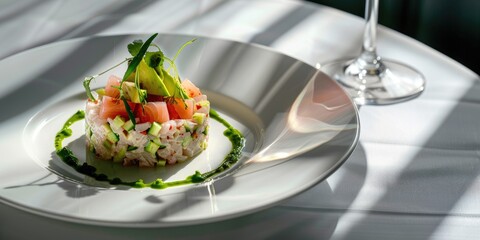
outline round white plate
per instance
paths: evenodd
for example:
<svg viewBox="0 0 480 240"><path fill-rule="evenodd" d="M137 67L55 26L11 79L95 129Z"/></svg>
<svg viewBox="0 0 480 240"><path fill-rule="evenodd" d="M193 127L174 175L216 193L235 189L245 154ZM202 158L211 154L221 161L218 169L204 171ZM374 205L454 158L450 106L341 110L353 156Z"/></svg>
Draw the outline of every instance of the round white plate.
<svg viewBox="0 0 480 240"><path fill-rule="evenodd" d="M118 36L83 38L50 44L15 55L0 62L0 72L4 73L0 94L0 149L3 156L0 162L0 202L28 211L57 219L98 225L140 227L175 226L210 222L242 215L268 207L305 190L329 176L345 161L357 143L359 128L357 109L342 89L328 77L310 65L260 46L211 38L199 37L195 43L185 48L176 61L181 77L190 79L207 94L213 108L244 134L247 140L241 160L230 170L205 183L188 185L159 190L110 186L79 174L67 166L56 156L53 138L66 120L78 110L84 108L86 97L82 84L83 78L100 72L128 57L126 45L137 38L145 40L150 36L122 35ZM230 150L230 142L222 134L225 127L211 119L211 130L208 149L197 158L179 165L158 169L123 168L112 164L104 165L100 170L141 178L161 178L167 181L183 179L197 170L203 172L215 168ZM86 161L83 121L73 124L73 135L63 143L71 148L81 161ZM179 47L194 36L163 34L154 40L168 56L173 56ZM92 88L103 87L109 74L123 75L125 68L120 67L92 82Z"/></svg>

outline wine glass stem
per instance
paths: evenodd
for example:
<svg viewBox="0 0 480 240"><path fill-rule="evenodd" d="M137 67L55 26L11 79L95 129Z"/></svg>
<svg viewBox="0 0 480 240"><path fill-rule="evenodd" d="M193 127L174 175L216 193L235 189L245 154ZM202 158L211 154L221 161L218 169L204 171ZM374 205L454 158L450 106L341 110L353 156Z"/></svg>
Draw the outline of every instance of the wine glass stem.
<svg viewBox="0 0 480 240"><path fill-rule="evenodd" d="M376 49L376 31L378 7L378 0L366 0L366 4L365 17L366 22L364 31L363 42L363 51L371 52L375 53Z"/></svg>
<svg viewBox="0 0 480 240"><path fill-rule="evenodd" d="M384 67L380 57L376 53L376 34L377 26L378 12L379 0L366 0L365 20L366 20L363 38L362 52L360 56L357 60L357 64L359 64L363 69L367 71L366 75L367 74L378 74L383 71L385 67Z"/></svg>

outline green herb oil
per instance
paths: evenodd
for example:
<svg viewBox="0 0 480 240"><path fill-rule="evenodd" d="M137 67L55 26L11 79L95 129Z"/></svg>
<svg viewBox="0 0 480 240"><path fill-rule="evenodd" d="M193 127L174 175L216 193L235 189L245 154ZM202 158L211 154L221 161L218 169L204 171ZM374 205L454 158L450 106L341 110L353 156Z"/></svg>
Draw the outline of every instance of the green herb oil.
<svg viewBox="0 0 480 240"><path fill-rule="evenodd" d="M91 177L99 181L107 182L112 185L124 185L136 188L142 188L149 187L155 189L164 189L170 187L203 182L224 171L229 169L240 159L242 151L245 145L245 139L242 134L219 115L215 110L211 109L209 113L212 118L221 123L226 127L224 134L230 141L232 145L232 149L225 157L221 164L216 169L203 173L197 171L192 175L188 176L186 179L177 181L164 182L161 178L149 183L145 183L141 178L135 181L129 182L124 181L116 177L112 178L102 173L98 173L96 168L86 163L79 164L78 159L68 147L62 147L63 140L73 135L70 126L77 121L84 119L85 115L84 111L80 110L67 120L62 129L55 136L55 143L56 154L68 165L73 168L78 172Z"/></svg>

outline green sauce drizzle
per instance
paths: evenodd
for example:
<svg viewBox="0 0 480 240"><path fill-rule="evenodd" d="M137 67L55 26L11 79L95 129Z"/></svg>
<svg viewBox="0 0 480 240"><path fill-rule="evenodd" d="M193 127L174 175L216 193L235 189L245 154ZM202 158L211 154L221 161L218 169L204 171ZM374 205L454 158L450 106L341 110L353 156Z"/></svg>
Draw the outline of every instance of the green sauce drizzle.
<svg viewBox="0 0 480 240"><path fill-rule="evenodd" d="M223 124L227 128L224 132L224 135L229 139L232 144L232 148L231 150L224 159L220 166L208 172L201 174L203 181L230 168L238 161L241 156L241 153L245 145L245 139L239 130L236 129L232 126L225 120L219 116L219 115L215 110L211 109L209 113L211 118L212 118Z"/></svg>
<svg viewBox="0 0 480 240"><path fill-rule="evenodd" d="M77 121L84 119L85 115L84 111L83 110L79 110L72 116L68 119L60 131L56 134L55 139L55 148L57 152L58 153L62 148L62 143L64 139L71 136L72 135L72 131L70 128L71 125Z"/></svg>
<svg viewBox="0 0 480 240"><path fill-rule="evenodd" d="M194 183L201 183L230 168L240 159L242 151L245 145L245 139L242 134L219 115L215 110L211 109L209 113L211 117L221 123L227 128L224 132L224 135L229 139L232 144L232 149L217 168L204 173L197 171L192 175L188 176L186 179L177 181L164 182L161 178L149 183L145 183L142 179L130 182L122 181L119 177L111 178L102 173L97 173L97 169L95 167L85 163L80 164L78 159L68 147L62 147L62 143L64 139L69 137L73 134L70 126L77 121L84 119L85 115L84 111L80 110L67 120L63 127L55 136L55 144L56 154L68 165L73 168L78 172L91 177L99 181L107 182L112 185L124 185L136 188L142 188L149 187L153 189L160 189Z"/></svg>

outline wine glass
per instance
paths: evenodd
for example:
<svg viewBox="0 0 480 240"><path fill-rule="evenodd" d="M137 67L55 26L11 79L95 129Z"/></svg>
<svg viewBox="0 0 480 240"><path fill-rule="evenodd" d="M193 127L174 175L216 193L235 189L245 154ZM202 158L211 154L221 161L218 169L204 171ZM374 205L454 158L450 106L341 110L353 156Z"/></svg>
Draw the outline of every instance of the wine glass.
<svg viewBox="0 0 480 240"><path fill-rule="evenodd" d="M390 104L408 100L416 97L420 95L424 89L425 85L425 81L423 75L416 70L404 64L394 61L382 59L376 52L376 35L379 0L366 0L366 8L365 17L366 21L363 38L362 52L357 58L345 60L339 60L325 64L320 69L339 82L354 100L357 104L362 105L366 104L377 105Z"/></svg>

